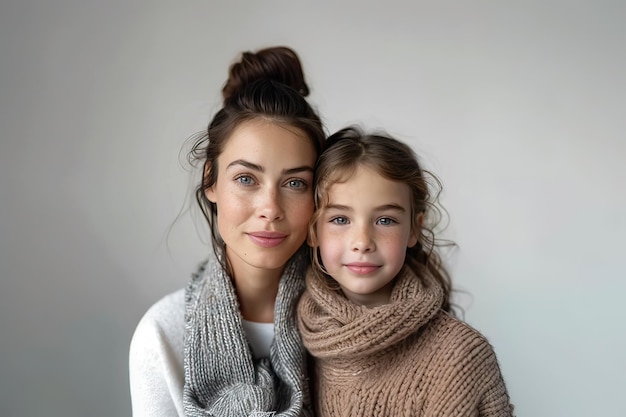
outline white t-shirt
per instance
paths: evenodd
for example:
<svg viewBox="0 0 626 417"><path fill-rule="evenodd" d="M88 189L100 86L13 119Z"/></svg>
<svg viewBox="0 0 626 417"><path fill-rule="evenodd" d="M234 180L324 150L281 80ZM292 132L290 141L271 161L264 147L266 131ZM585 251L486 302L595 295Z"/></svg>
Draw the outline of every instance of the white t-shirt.
<svg viewBox="0 0 626 417"><path fill-rule="evenodd" d="M274 338L274 323L263 323L244 320L242 322L243 329L252 348L254 358L269 357L270 351L270 347Z"/></svg>

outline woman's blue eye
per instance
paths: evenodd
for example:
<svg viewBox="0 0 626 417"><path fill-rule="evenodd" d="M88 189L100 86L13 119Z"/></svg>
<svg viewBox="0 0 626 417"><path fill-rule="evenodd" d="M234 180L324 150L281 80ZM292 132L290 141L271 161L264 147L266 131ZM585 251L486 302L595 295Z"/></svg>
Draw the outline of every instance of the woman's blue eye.
<svg viewBox="0 0 626 417"><path fill-rule="evenodd" d="M347 218L343 217L336 217L332 219L331 218L331 222L339 225L344 225L348 223L348 222Z"/></svg>
<svg viewBox="0 0 626 417"><path fill-rule="evenodd" d="M302 189L307 187L307 183L305 181L296 179L292 179L294 180L289 180L287 183L288 187L296 189Z"/></svg>
<svg viewBox="0 0 626 417"><path fill-rule="evenodd" d="M255 182L253 180L250 176L244 175L242 175L238 177L237 176L236 181L242 185L247 185L245 186L251 185Z"/></svg>

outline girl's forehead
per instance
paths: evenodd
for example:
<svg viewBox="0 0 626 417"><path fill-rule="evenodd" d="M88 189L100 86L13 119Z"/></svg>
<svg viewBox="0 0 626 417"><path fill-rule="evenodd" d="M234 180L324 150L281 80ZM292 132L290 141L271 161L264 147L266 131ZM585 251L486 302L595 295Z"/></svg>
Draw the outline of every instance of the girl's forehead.
<svg viewBox="0 0 626 417"><path fill-rule="evenodd" d="M320 186L328 188L335 184L340 184L353 181L355 180L364 173L368 173L376 177L387 179L377 168L361 162L357 162L349 165L342 165L327 170L326 173L325 178L320 178Z"/></svg>
<svg viewBox="0 0 626 417"><path fill-rule="evenodd" d="M381 193L387 194L390 193L411 194L408 185L404 182L391 179L376 169L364 164L359 164L348 169L333 171L324 182L325 186L323 191L327 193L333 193L336 191L354 196L352 198L360 198L362 194Z"/></svg>
<svg viewBox="0 0 626 417"><path fill-rule="evenodd" d="M326 185L329 186L335 183L339 183L348 181L355 173L360 165L361 164L353 164L347 165L339 165L332 167L328 167L324 170L323 177L320 178L320 182L322 182Z"/></svg>
<svg viewBox="0 0 626 417"><path fill-rule="evenodd" d="M331 183L325 193L321 193L322 200L320 205L322 209L339 210L346 210L355 214L368 216L378 213L396 210L407 215L412 212L412 201L410 188L406 183L401 181L391 180L373 170L365 168L358 169L344 181Z"/></svg>

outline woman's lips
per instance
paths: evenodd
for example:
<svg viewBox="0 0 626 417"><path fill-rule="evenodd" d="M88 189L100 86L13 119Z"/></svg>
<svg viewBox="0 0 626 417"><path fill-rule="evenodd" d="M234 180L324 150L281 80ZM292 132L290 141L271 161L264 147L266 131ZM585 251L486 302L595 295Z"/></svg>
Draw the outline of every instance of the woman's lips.
<svg viewBox="0 0 626 417"><path fill-rule="evenodd" d="M350 263L345 265L345 267L355 274L366 275L378 270L380 266L375 264L369 263L355 262L357 263Z"/></svg>
<svg viewBox="0 0 626 417"><path fill-rule="evenodd" d="M282 243L287 237L287 235L279 232L274 232L261 231L257 232L252 232L248 233L248 236L252 242L259 246L263 247L268 248L274 247Z"/></svg>

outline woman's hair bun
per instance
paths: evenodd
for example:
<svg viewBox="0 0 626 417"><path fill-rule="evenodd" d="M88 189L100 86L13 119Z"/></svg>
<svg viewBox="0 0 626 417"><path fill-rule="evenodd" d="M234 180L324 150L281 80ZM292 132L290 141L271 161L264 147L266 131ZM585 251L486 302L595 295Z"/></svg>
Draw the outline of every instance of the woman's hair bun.
<svg viewBox="0 0 626 417"><path fill-rule="evenodd" d="M305 97L309 95L309 89L304 79L304 75L301 63L299 58L295 51L287 47L281 46L262 49L256 52L244 52L239 60L230 66L228 79L224 85L222 91L224 102L235 93L241 91L247 85L255 81L263 79L273 80L284 84L290 87Z"/></svg>

